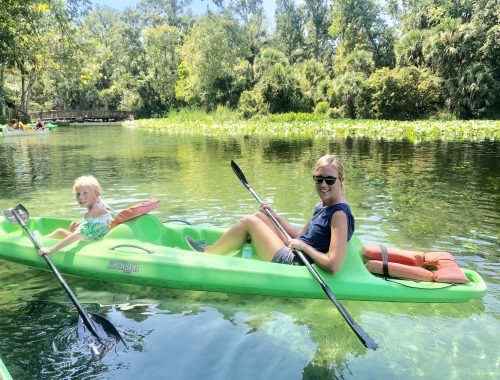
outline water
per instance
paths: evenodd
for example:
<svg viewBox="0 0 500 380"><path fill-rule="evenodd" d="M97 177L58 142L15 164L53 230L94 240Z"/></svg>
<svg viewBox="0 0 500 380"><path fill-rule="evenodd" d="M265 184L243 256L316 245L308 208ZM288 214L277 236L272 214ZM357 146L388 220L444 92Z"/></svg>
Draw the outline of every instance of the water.
<svg viewBox="0 0 500 380"><path fill-rule="evenodd" d="M82 218L84 211L75 203L71 188L75 177L93 173L103 185L105 201L118 210L145 199L158 198L162 201L156 215L163 219L184 219L196 224L228 226L244 214L256 211L256 202L231 171L230 160L234 158L259 196L272 202L281 214L296 224L304 224L317 200L310 177L312 164L325 152L338 153L345 158L345 193L356 217L358 236L366 243L378 243L410 249L446 250L454 254L460 265L478 271L487 283L489 292L484 298L461 304L420 304L341 301L355 320L380 344L377 352L364 349L330 301L291 299L174 290L115 284L73 277L65 278L86 310L106 316L123 335L130 349L110 352L100 361L92 360L88 346L90 338L79 339L76 333L77 313L52 274L0 260L0 355L15 379L269 379L358 379L373 378L396 379L427 379L500 378L498 347L500 306L499 265L499 142L467 143L437 142L417 144L367 140L274 140L247 138L216 139L191 136L175 136L107 125L62 128L41 138L11 138L0 141L0 208L5 209L23 203L33 215Z"/></svg>

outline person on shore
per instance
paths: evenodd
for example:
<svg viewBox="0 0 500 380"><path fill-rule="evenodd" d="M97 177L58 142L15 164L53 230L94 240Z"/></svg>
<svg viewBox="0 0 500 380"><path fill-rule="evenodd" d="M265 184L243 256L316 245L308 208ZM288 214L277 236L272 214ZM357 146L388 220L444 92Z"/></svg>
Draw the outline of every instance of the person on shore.
<svg viewBox="0 0 500 380"><path fill-rule="evenodd" d="M59 228L45 237L52 238L63 239L50 247L42 247L38 250L39 255L50 254L78 240L90 241L98 239L104 236L109 230L109 225L114 216L109 208L104 203L101 198L101 187L97 179L92 176L81 176L76 179L73 187L78 204L83 207L87 208L87 212L84 217L84 221L71 223L68 230Z"/></svg>
<svg viewBox="0 0 500 380"><path fill-rule="evenodd" d="M204 242L195 240L190 236L186 236L187 243L194 250L207 253L222 254L238 249L251 239L259 255L263 260L292 265L304 265L298 256L293 253L293 249L301 250L309 261L317 263L320 267L329 272L336 273L341 269L346 255L348 242L354 233L355 221L349 206L345 201L343 185L344 181L343 165L339 157L334 155L325 155L318 160L314 168L313 180L316 192L320 201L315 207L310 221L301 229L291 224L279 216L269 204L263 203L259 212L244 217L223 234L223 236L212 245L206 246ZM270 212L277 219L292 238L288 241L275 225L266 212Z"/></svg>

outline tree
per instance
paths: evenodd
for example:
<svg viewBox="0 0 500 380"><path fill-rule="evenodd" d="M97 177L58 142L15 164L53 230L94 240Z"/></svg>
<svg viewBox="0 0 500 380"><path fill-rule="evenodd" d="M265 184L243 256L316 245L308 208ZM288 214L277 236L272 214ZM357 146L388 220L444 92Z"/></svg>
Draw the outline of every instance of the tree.
<svg viewBox="0 0 500 380"><path fill-rule="evenodd" d="M218 104L236 105L240 94L233 86L236 75L235 70L242 61L246 61L251 54L250 43L247 33L233 20L219 15L209 14L198 20L186 37L184 43L179 49L179 54L182 60L179 70L179 80L176 86L176 96L189 104L202 106L208 109L212 109Z"/></svg>
<svg viewBox="0 0 500 380"><path fill-rule="evenodd" d="M178 79L177 73L177 69L180 63L180 59L176 51L181 43L181 33L178 28L171 26L160 26L147 28L143 31L143 37L146 61L147 61L148 73L147 77L152 87L158 95L159 101L157 112L174 107L176 105L175 90L175 85Z"/></svg>
<svg viewBox="0 0 500 380"><path fill-rule="evenodd" d="M411 30L400 39L395 46L396 58L398 65L403 66L408 66L412 65L416 66L420 66L424 65L425 61L423 50L423 44L425 40L426 36L426 32L421 30Z"/></svg>
<svg viewBox="0 0 500 380"><path fill-rule="evenodd" d="M331 36L337 40L337 53L335 59L335 65L339 65L343 58L356 49L360 49L370 51L373 55L374 62L376 67L393 66L395 62L393 47L395 36L393 29L389 27L382 17L382 9L372 0L334 0L334 4L332 10L332 24L329 30Z"/></svg>
<svg viewBox="0 0 500 380"><path fill-rule="evenodd" d="M346 71L339 76L333 79L330 89L329 94L331 98L331 102L340 112L339 116L353 118L361 112L358 109L359 98L363 93L363 86L366 80L366 74L354 71Z"/></svg>
<svg viewBox="0 0 500 380"><path fill-rule="evenodd" d="M20 111L27 114L33 88L46 63L57 58L58 50L67 48L71 41L73 28L72 23L89 4L89 0L69 0L65 2L61 0L48 0L44 1L30 0L22 2L6 0L0 3L0 22L2 26L0 34L0 69L3 73L4 67L13 67L19 70L21 82Z"/></svg>
<svg viewBox="0 0 500 380"><path fill-rule="evenodd" d="M191 4L191 0L140 0L137 5L137 10L140 12L138 16L142 23L143 27L152 27L166 25L175 26L181 28L184 24L183 15L188 6Z"/></svg>
<svg viewBox="0 0 500 380"><path fill-rule="evenodd" d="M406 67L397 67L393 69L383 68L377 70L365 81L362 103L358 105L358 116L374 118L395 119L402 119L421 118L432 112L437 110L442 101L444 92L443 83L442 79L432 74L430 70L425 68L419 68L412 66Z"/></svg>
<svg viewBox="0 0 500 380"><path fill-rule="evenodd" d="M333 44L328 33L329 28L331 24L331 0L305 0L304 8L305 6L306 23L305 27L307 32L307 36L306 40L312 48L312 56L319 61L326 63L333 52Z"/></svg>
<svg viewBox="0 0 500 380"><path fill-rule="evenodd" d="M294 60L304 55L304 15L297 9L293 0L277 0L275 13L276 29L274 36L277 48L284 52L286 56L290 57Z"/></svg>
<svg viewBox="0 0 500 380"><path fill-rule="evenodd" d="M260 80L264 72L274 65L277 64L282 64L284 67L289 66L289 62L285 54L278 50L271 48L265 48L261 53L255 60L253 68L254 73L254 77L256 81Z"/></svg>
<svg viewBox="0 0 500 380"><path fill-rule="evenodd" d="M424 2L405 2L399 3L394 0L392 4L393 14L400 15L400 28L406 32L397 46L398 61L400 65L417 65L430 68L433 72L444 79L448 93L446 103L452 112L463 117L477 116L486 114L500 104L499 88L500 84L500 42L498 36L500 29L500 14L498 0L473 0L465 2L448 2L440 0L428 0Z"/></svg>
<svg viewBox="0 0 500 380"><path fill-rule="evenodd" d="M313 58L297 64L294 68L296 78L298 79L301 90L304 95L304 100L310 110L318 102L327 100L327 86L325 89L325 83L329 80L326 69L322 63Z"/></svg>

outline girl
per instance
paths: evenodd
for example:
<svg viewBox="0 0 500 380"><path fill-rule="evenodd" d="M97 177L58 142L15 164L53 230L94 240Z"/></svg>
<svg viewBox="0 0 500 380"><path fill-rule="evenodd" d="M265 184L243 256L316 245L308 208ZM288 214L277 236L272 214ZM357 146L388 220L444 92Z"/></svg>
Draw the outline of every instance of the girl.
<svg viewBox="0 0 500 380"><path fill-rule="evenodd" d="M292 252L293 248L303 251L309 260L316 263L325 270L332 273L338 272L342 267L346 254L348 241L352 237L355 226L355 222L349 206L345 200L343 192L343 166L341 161L336 155L325 155L318 160L314 169L313 181L320 201L315 207L311 219L301 230L279 217L269 204L262 204L260 212L246 216L233 226L213 245L205 247L204 242L195 240L186 235L186 240L193 250L222 254L239 248L250 238L258 253L263 260L292 265L304 265L300 259ZM272 213L292 238L288 241L277 228L270 217L266 214L266 210Z"/></svg>
<svg viewBox="0 0 500 380"><path fill-rule="evenodd" d="M101 193L101 188L99 183L95 177L91 176L81 176L76 179L73 188L77 202L88 210L82 222L72 222L68 230L59 228L47 236L49 238L58 238L63 240L48 248L41 247L39 251L39 255L48 254L52 253L78 240L85 240L83 241L95 240L104 236L109 230L109 224L113 218L108 207L102 201L100 197Z"/></svg>

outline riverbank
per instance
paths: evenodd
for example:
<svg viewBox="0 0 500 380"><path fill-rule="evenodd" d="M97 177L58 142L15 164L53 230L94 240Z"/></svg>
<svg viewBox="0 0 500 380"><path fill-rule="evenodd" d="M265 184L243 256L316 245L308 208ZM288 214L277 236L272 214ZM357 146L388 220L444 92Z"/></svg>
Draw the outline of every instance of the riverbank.
<svg viewBox="0 0 500 380"><path fill-rule="evenodd" d="M333 119L323 115L313 114L293 113L274 115L248 120L241 120L235 113L228 111L205 113L197 111L186 112L170 113L167 118L147 119L136 120L125 124L143 128L152 129L175 134L197 134L211 136L249 135L256 136L294 138L343 138L352 137L391 140L408 140L414 142L439 140L460 141L492 141L500 139L500 120L456 120L450 121L428 120L406 121L385 120Z"/></svg>

